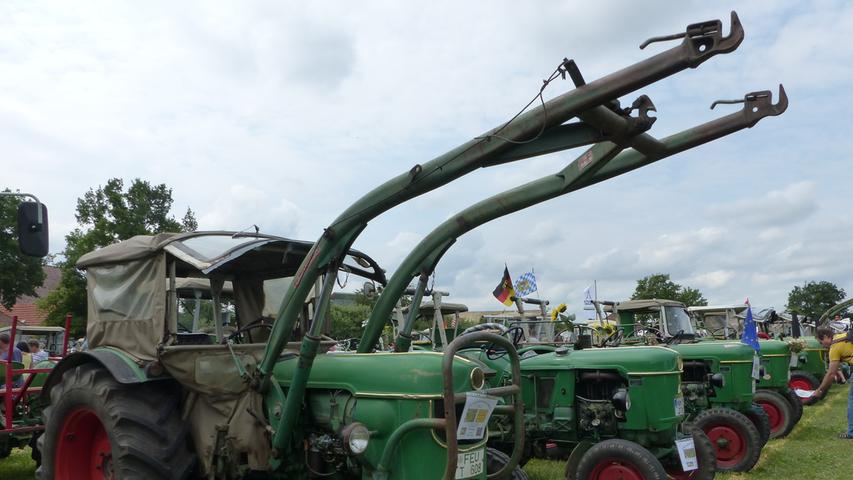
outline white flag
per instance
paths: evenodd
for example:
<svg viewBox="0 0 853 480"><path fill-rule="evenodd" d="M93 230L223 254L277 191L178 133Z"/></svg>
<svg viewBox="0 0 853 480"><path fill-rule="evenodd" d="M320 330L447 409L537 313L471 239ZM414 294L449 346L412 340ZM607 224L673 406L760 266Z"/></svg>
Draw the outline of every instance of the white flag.
<svg viewBox="0 0 853 480"><path fill-rule="evenodd" d="M595 307L593 301L596 297L596 287L595 283L586 288L584 291L584 310L586 313L586 318L589 320L593 320L596 318L595 311Z"/></svg>

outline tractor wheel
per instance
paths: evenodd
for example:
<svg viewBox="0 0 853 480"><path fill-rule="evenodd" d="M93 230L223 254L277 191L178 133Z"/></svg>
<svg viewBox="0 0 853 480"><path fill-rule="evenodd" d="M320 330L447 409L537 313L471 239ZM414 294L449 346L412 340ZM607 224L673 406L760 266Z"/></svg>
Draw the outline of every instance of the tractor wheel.
<svg viewBox="0 0 853 480"><path fill-rule="evenodd" d="M187 478L192 472L195 462L195 456L188 446L187 428L180 418L179 392L175 384L164 382L132 385L118 384L108 371L93 364L84 364L64 372L60 381L50 392L50 405L44 410L45 430L38 440L38 447L42 454L42 464L37 470L36 475L38 479L77 480L110 478L174 480Z"/></svg>
<svg viewBox="0 0 853 480"><path fill-rule="evenodd" d="M769 417L766 411L759 405L753 404L748 411L742 412L754 425L759 433L762 448L770 438L771 430Z"/></svg>
<svg viewBox="0 0 853 480"><path fill-rule="evenodd" d="M663 480L667 478L666 472L658 459L650 452L639 444L624 439L609 439L593 445L583 456L579 461L576 478L587 480Z"/></svg>
<svg viewBox="0 0 853 480"><path fill-rule="evenodd" d="M509 463L510 457L501 451L494 448L487 448L486 455L486 468L487 474L493 474L498 472L502 468ZM508 480L530 480L527 474L520 466L516 466L512 471L509 476L504 478Z"/></svg>
<svg viewBox="0 0 853 480"><path fill-rule="evenodd" d="M0 459L7 458L11 453L12 448L10 440L11 440L10 435L6 434L0 434Z"/></svg>
<svg viewBox="0 0 853 480"><path fill-rule="evenodd" d="M672 455L665 466L668 478L675 480L711 480L715 477L716 471L716 456L713 444L706 434L701 430L697 428L691 428L690 433L693 440L698 462L698 469L689 471L684 471L682 467L680 459L677 452Z"/></svg>
<svg viewBox="0 0 853 480"><path fill-rule="evenodd" d="M793 418L793 422L795 426L800 420L802 416L803 412L803 404L799 401L799 397L790 389L786 389L785 391L781 393L788 402L792 410Z"/></svg>
<svg viewBox="0 0 853 480"><path fill-rule="evenodd" d="M814 390L818 388L820 384L820 379L810 372L802 370L795 370L791 372L788 384L791 389L798 388L804 390Z"/></svg>
<svg viewBox="0 0 853 480"><path fill-rule="evenodd" d="M764 390L758 390L754 396L754 402L762 407L769 416L771 429L770 439L781 438L787 436L794 427L794 417L787 399L780 394L774 391Z"/></svg>
<svg viewBox="0 0 853 480"><path fill-rule="evenodd" d="M714 447L716 454L718 471L749 471L757 463L761 450L760 435L757 429L747 417L741 413L727 408L713 408L701 412L694 421L693 425L703 430L710 439Z"/></svg>
<svg viewBox="0 0 853 480"><path fill-rule="evenodd" d="M38 447L37 443L38 439L41 435L41 432L37 432L32 435L29 442L29 445L31 449L31 457L33 461L35 461L37 467L41 465L41 453Z"/></svg>

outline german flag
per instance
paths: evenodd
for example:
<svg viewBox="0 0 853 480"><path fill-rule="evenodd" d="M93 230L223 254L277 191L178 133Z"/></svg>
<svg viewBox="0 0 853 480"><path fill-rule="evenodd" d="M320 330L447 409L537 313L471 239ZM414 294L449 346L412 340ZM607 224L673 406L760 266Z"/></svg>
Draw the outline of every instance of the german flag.
<svg viewBox="0 0 853 480"><path fill-rule="evenodd" d="M493 292L493 294L498 300L506 306L512 306L514 302L515 294L512 281L507 267L505 266L503 277L500 283Z"/></svg>

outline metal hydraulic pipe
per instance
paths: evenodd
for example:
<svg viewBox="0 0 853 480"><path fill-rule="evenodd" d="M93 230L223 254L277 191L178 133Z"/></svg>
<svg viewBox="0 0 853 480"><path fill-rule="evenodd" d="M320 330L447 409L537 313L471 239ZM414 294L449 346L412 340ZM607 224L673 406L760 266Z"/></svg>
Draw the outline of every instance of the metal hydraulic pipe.
<svg viewBox="0 0 853 480"><path fill-rule="evenodd" d="M448 183L476 169L500 163L500 155L510 150L520 141L532 143L531 139L587 110L603 104L687 68L694 68L715 55L734 51L743 40L744 32L736 14L732 11L730 35L724 37L719 27L697 33L689 27L681 44L626 68L579 87L514 118L509 122L466 143L423 165L417 165L408 172L390 180L367 194L341 214L325 231L303 261L285 295L259 367L253 386L262 391L268 387L269 378L277 359L289 340L304 302L314 281L327 266L344 254L370 220L396 205ZM295 424L305 387L296 382L307 382L308 373L294 376L291 391L300 395L289 394L286 401L288 415L283 415L277 426L273 446L277 450L284 447ZM324 291L324 295L330 295L332 291Z"/></svg>

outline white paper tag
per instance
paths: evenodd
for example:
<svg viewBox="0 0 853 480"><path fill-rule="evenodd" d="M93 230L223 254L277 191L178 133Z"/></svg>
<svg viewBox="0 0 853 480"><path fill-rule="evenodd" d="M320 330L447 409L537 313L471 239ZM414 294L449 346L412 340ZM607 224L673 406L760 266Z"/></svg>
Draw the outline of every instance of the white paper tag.
<svg viewBox="0 0 853 480"><path fill-rule="evenodd" d="M799 357L797 353L792 352L790 358L789 366L790 368L794 368L798 366L799 362Z"/></svg>
<svg viewBox="0 0 853 480"><path fill-rule="evenodd" d="M489 419L499 399L498 398L475 392L467 392L465 405L460 418L457 430L457 438L460 440L478 440L483 438L486 432Z"/></svg>
<svg viewBox="0 0 853 480"><path fill-rule="evenodd" d="M673 401L674 405L675 415L678 416L683 416L685 412L684 407L684 400L682 396L677 396L679 397L675 397Z"/></svg>
<svg viewBox="0 0 853 480"><path fill-rule="evenodd" d="M484 449L479 449L468 452L460 453L457 456L457 467L455 475L455 479L460 480L480 475L484 470Z"/></svg>
<svg viewBox="0 0 853 480"><path fill-rule="evenodd" d="M814 390L793 389L795 393L798 397L803 398L809 398L813 396L815 392Z"/></svg>
<svg viewBox="0 0 853 480"><path fill-rule="evenodd" d="M760 360L758 356L754 356L753 358L752 373L752 377L753 379L758 380L761 378L760 373Z"/></svg>
<svg viewBox="0 0 853 480"><path fill-rule="evenodd" d="M683 471L690 471L698 469L698 459L695 448L694 442L692 438L685 438L676 441L676 444Z"/></svg>

